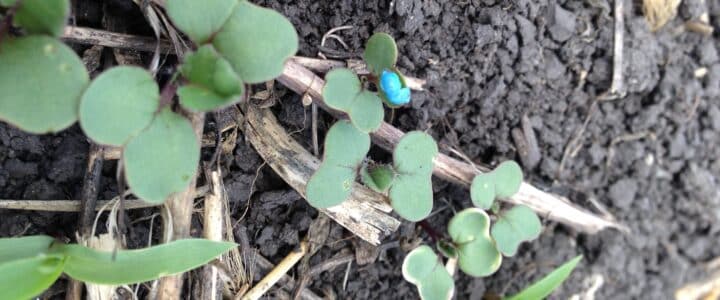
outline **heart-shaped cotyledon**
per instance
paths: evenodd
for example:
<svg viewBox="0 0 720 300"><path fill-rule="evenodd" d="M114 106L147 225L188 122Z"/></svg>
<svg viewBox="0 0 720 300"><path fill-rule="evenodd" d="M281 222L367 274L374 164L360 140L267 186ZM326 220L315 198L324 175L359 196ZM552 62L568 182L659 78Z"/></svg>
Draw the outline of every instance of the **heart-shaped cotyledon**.
<svg viewBox="0 0 720 300"><path fill-rule="evenodd" d="M390 104L398 106L406 104L410 102L410 89L407 87L403 87L399 76L397 73L387 70L383 70L380 80L380 86Z"/></svg>

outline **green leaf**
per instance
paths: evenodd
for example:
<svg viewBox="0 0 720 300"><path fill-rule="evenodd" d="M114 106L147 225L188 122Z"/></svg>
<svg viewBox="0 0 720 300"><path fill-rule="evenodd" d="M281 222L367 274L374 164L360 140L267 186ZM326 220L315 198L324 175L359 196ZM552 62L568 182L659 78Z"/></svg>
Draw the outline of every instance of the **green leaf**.
<svg viewBox="0 0 720 300"><path fill-rule="evenodd" d="M371 72L377 76L381 74L384 69L394 70L398 55L397 46L392 36L381 32L376 33L367 41L364 53L364 58Z"/></svg>
<svg viewBox="0 0 720 300"><path fill-rule="evenodd" d="M461 270L469 275L477 277L482 277L490 275L497 271L501 264L502 260L502 255L497 250L489 232L490 223L489 217L483 210L475 208L468 208L455 215L451 220L448 226L448 232L457 247L458 253L458 264Z"/></svg>
<svg viewBox="0 0 720 300"><path fill-rule="evenodd" d="M194 85L186 85L179 88L177 92L182 106L194 112L205 112L224 107L240 99L239 97L223 97L205 88Z"/></svg>
<svg viewBox="0 0 720 300"><path fill-rule="evenodd" d="M92 82L81 98L79 114L81 127L88 137L100 144L119 146L124 145L131 137L135 136L148 126L153 119L159 104L159 88L150 73L140 67L119 66L104 72Z"/></svg>
<svg viewBox="0 0 720 300"><path fill-rule="evenodd" d="M403 262L402 269L403 277L409 282L417 286L419 294L422 299L434 300L439 299L451 299L454 292L454 283L450 275L430 247L423 245L408 253Z"/></svg>
<svg viewBox="0 0 720 300"><path fill-rule="evenodd" d="M393 153L393 159L396 170L400 173L413 174L432 174L433 168L433 160L438 153L438 149L437 144L433 138L426 133L419 131L414 131L405 134L400 140L396 146Z"/></svg>
<svg viewBox="0 0 720 300"><path fill-rule="evenodd" d="M165 108L157 115L148 128L127 143L123 155L127 181L134 194L146 201L153 203L161 203L173 193L179 192L187 188L197 169L200 155L200 146L190 122L183 117L172 112L169 108Z"/></svg>
<svg viewBox="0 0 720 300"><path fill-rule="evenodd" d="M54 240L52 237L41 235L31 236L13 238L0 238L0 263L36 256L47 251Z"/></svg>
<svg viewBox="0 0 720 300"><path fill-rule="evenodd" d="M497 197L504 198L508 198L518 192L523 180L523 175L522 170L518 164L514 161L510 160L502 163L493 170L494 179L496 184L495 188Z"/></svg>
<svg viewBox="0 0 720 300"><path fill-rule="evenodd" d="M471 198L474 205L478 207L482 208L486 210L491 208L494 202L495 194L495 183L494 179L491 174L479 174L474 177L472 182L470 190L471 194Z"/></svg>
<svg viewBox="0 0 720 300"><path fill-rule="evenodd" d="M452 244L442 240L438 240L436 244L436 247L441 254L446 257L449 258L457 258L458 254L457 252L457 248Z"/></svg>
<svg viewBox="0 0 720 300"><path fill-rule="evenodd" d="M316 208L327 208L340 204L347 199L352 191L353 184L355 180L358 167L362 162L370 147L370 138L368 134L358 130L346 120L342 120L335 123L328 132L325 139L325 150L323 162L310 179L306 187L306 196L309 203Z"/></svg>
<svg viewBox="0 0 720 300"><path fill-rule="evenodd" d="M0 46L0 90L4 94L0 98L0 119L13 124L26 131L37 134L55 132L65 129L76 121L78 117L78 106L81 95L89 80L85 67L74 51L54 38L43 36L28 36L15 39L5 38Z"/></svg>
<svg viewBox="0 0 720 300"><path fill-rule="evenodd" d="M492 208L495 197L504 198L509 198L519 191L523 181L523 175L520 167L515 161L506 161L497 166L493 171L483 174L478 174L473 180L471 187L471 198L474 205L487 210Z"/></svg>
<svg viewBox="0 0 720 300"><path fill-rule="evenodd" d="M202 239L185 239L143 249L129 250L118 250L114 257L112 252L100 251L74 244L60 246L58 251L66 255L65 271L70 277L81 281L99 284L122 285L149 281L165 276L172 275L188 271L203 265L237 245L229 242L219 242Z"/></svg>
<svg viewBox="0 0 720 300"><path fill-rule="evenodd" d="M319 168L313 175L306 186L308 203L317 208L326 208L338 205L345 201L351 194L355 177L355 173L354 169L346 167L341 167L333 165L330 165Z"/></svg>
<svg viewBox="0 0 720 300"><path fill-rule="evenodd" d="M509 300L541 299L543 299L548 296L559 286L566 280L582 258L582 255L580 255L565 263L541 279L514 296L509 297L504 299Z"/></svg>
<svg viewBox="0 0 720 300"><path fill-rule="evenodd" d="M17 300L29 299L38 295L51 286L59 277L63 270L63 258L56 256L39 255L37 256L0 263L0 299Z"/></svg>
<svg viewBox="0 0 720 300"><path fill-rule="evenodd" d="M240 1L235 7L232 14L213 39L213 45L230 63L245 83L260 83L273 79L282 73L285 61L297 52L298 44L297 34L291 23L284 17L273 10L260 7L246 1Z"/></svg>
<svg viewBox="0 0 720 300"><path fill-rule="evenodd" d="M410 221L418 221L423 219L429 215L432 209L433 203L432 177L433 161L438 152L438 148L432 137L425 133L418 131L408 133L402 137L393 152L394 166L397 172L397 176L389 192L392 206L398 215Z"/></svg>
<svg viewBox="0 0 720 300"><path fill-rule="evenodd" d="M16 13L13 20L16 25L22 27L30 34L46 34L54 36L61 36L70 8L70 4L68 0L23 0Z"/></svg>
<svg viewBox="0 0 720 300"><path fill-rule="evenodd" d="M243 87L241 79L233 69L229 62L220 56L211 45L204 45L195 52L187 56L181 67L181 74L192 83L206 88L222 96L238 95L242 93Z"/></svg>
<svg viewBox="0 0 720 300"><path fill-rule="evenodd" d="M361 178L364 184L375 191L381 193L385 193L389 189L392 184L394 180L395 175L394 171L390 166L384 165L376 165L374 166L364 166L361 170Z"/></svg>
<svg viewBox="0 0 720 300"><path fill-rule="evenodd" d="M199 45L209 41L213 34L220 30L220 29L230 16L238 2L237 0L207 0L203 1L189 0L167 0L166 9L169 16L178 29L187 34L193 42Z"/></svg>
<svg viewBox="0 0 720 300"><path fill-rule="evenodd" d="M361 83L357 76L350 69L340 68L330 71L326 76L326 83L323 89L323 98L326 104L330 107L347 113L354 126L365 132L373 132L379 128L384 117L384 111L381 100L376 93L366 91L362 91Z"/></svg>
<svg viewBox="0 0 720 300"><path fill-rule="evenodd" d="M523 205L517 205L500 216L496 223L492 226L491 235L495 240L497 245L498 250L506 256L514 256L520 243L536 239L541 232L542 226L540 221L536 214L528 207Z"/></svg>

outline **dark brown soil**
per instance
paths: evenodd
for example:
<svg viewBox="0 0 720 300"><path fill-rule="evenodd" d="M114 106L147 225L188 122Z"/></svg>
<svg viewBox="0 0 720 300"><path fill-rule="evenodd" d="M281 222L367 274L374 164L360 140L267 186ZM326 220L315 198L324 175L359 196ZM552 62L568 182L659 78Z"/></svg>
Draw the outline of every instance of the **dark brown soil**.
<svg viewBox="0 0 720 300"><path fill-rule="evenodd" d="M702 277L706 263L720 254L716 241L720 236L720 149L720 66L717 33L709 37L680 30L684 21L696 19L705 10L694 1L683 1L677 17L657 33L650 32L636 1L626 1L625 74L628 95L620 100L601 102L583 135L582 149L559 170L564 150L588 115L593 98L609 89L612 70L612 2L607 0L575 1L553 0L477 0L299 1L259 1L285 14L297 28L301 40L300 55L316 57L322 34L334 27L353 24L353 29L337 33L350 45L349 54L360 54L365 40L375 31L389 32L397 39L400 52L399 66L405 74L428 79L428 92L414 94L411 106L397 111L393 124L404 130L426 129L440 141L457 147L475 161L491 165L507 159L519 159L510 132L526 114L530 119L539 142L541 162L533 168L525 168L526 177L539 187L568 196L582 206L592 207L589 200L597 201L631 229L630 235L608 230L596 235L579 234L570 228L547 222L540 239L523 245L516 256L505 260L502 269L492 277L479 279L457 274L457 299L479 299L486 293L511 294L578 253L586 256L574 274L552 298L563 299L587 289L587 279L598 273L605 281L596 295L598 299L667 299L684 283ZM250 202L247 194L262 160L240 137L233 157L224 157L225 181L238 218L250 203L249 212L235 229L236 236L247 235L251 246L276 263L304 237L317 212L267 167L261 167ZM31 136L0 124L0 199L78 199L89 145L77 126L53 136ZM402 279L400 268L406 249L402 245L419 238L429 242L429 237L407 221L385 242L400 241L401 247L389 248L374 264L352 266L344 289L345 265L314 277L309 287L321 295L330 290L342 299L416 299L415 288ZM0 211L0 236L45 233L72 238L77 220L76 214ZM309 111L302 109L299 96L277 87L282 100L273 108L289 131L301 130L294 137L309 148ZM442 210L428 221L442 231L454 211L470 206L468 190L436 179L435 210ZM310 260L311 267L345 250L352 251L356 244L351 234L333 222L327 244ZM114 163L105 164L100 198L115 196ZM148 221L133 224L130 239L140 246L148 230ZM706 1L714 28L720 25L720 2ZM77 17L81 25L99 27L97 17ZM617 137L645 133L644 138L612 143ZM153 213L152 209L130 212L131 221ZM707 67L707 76L695 77L694 70ZM375 158L382 159L387 155L374 149ZM331 42L326 46L341 50L337 43ZM321 130L332 122L326 117Z"/></svg>

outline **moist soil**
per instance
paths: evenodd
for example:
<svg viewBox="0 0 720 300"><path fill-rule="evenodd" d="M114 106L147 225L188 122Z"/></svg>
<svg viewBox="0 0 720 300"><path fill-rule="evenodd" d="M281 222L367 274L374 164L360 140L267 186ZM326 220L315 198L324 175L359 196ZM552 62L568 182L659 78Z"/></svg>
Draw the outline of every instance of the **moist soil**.
<svg viewBox="0 0 720 300"><path fill-rule="evenodd" d="M549 298L561 300L586 291L600 277L602 284L594 296L599 299L670 299L677 288L690 281L703 278L707 264L720 254L716 241L720 234L720 149L720 65L717 34L706 36L684 30L683 24L708 11L713 28L720 26L720 2L682 1L676 18L654 33L643 18L639 1L625 1L624 75L627 97L598 103L597 110L590 110L595 99L610 88L612 68L612 2L604 0L575 1L479 0L453 1L420 0L370 1L259 1L289 17L300 37L299 55L317 57L323 34L336 26L353 25L352 29L335 33L347 43L347 50L331 39L324 45L346 58L357 58L367 38L375 31L389 32L396 38L400 54L398 66L407 75L427 79L426 92L414 92L411 106L395 111L392 123L403 130L425 130L441 142L461 150L475 162L492 165L508 159L521 160L511 133L527 117L538 142L540 162L523 161L526 178L541 189L565 195L582 207L603 207L631 230L627 235L611 229L591 236L546 220L540 238L522 245L516 256L504 259L501 269L488 279L456 275L456 299L473 299L513 293L578 253L585 256L575 273ZM318 213L276 175L240 135L233 153L221 157L237 236L275 264L300 243ZM79 199L89 144L77 126L54 135L32 136L0 123L0 199ZM403 257L417 242L431 243L430 237L414 224L404 221L399 230L383 241L391 245L372 263L341 265L312 278L308 286L318 295L343 299L417 299L416 288L403 280L400 269ZM0 210L0 237L28 234L47 234L72 240L77 226L77 214L29 212ZM309 109L300 105L301 97L276 84L274 112L299 143L311 148ZM427 222L443 233L452 212L471 206L467 189L434 178L435 212ZM310 267L365 246L346 230L331 221L328 239L310 261ZM153 208L128 212L130 246L144 246L149 231L149 221L141 219L157 212ZM102 8L93 1L77 1L81 8L75 18L78 25L102 28ZM104 163L99 199L109 199L116 195L115 161ZM112 12L142 18L129 1L105 1ZM565 149L589 116L593 115L581 135L580 149L561 164ZM142 21L128 21L124 28L130 33L152 35L148 26ZM63 297L65 281L60 280L45 296ZM386 152L376 148L370 152L376 160L389 159ZM321 113L321 135L333 120ZM285 294L272 289L269 298L280 298ZM263 274L250 264L256 282ZM210 131L214 125L211 118L206 127Z"/></svg>

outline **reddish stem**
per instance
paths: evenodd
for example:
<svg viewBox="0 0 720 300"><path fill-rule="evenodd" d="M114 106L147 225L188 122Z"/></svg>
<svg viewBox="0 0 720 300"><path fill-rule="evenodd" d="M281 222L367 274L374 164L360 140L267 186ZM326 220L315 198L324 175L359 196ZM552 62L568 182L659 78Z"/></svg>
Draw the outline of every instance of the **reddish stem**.
<svg viewBox="0 0 720 300"><path fill-rule="evenodd" d="M5 36L8 34L9 30L12 25L13 18L16 12L19 5L20 5L20 1L13 6L8 9L2 23L0 23L0 43L1 43Z"/></svg>
<svg viewBox="0 0 720 300"><path fill-rule="evenodd" d="M427 221L424 220L419 222L418 223L425 232L430 236L434 243L436 243L441 240L442 240L442 235L437 232Z"/></svg>
<svg viewBox="0 0 720 300"><path fill-rule="evenodd" d="M174 97L178 88L178 86L173 82L168 82L163 88L160 95L160 104L158 110L162 110L163 108L167 106L172 105Z"/></svg>

